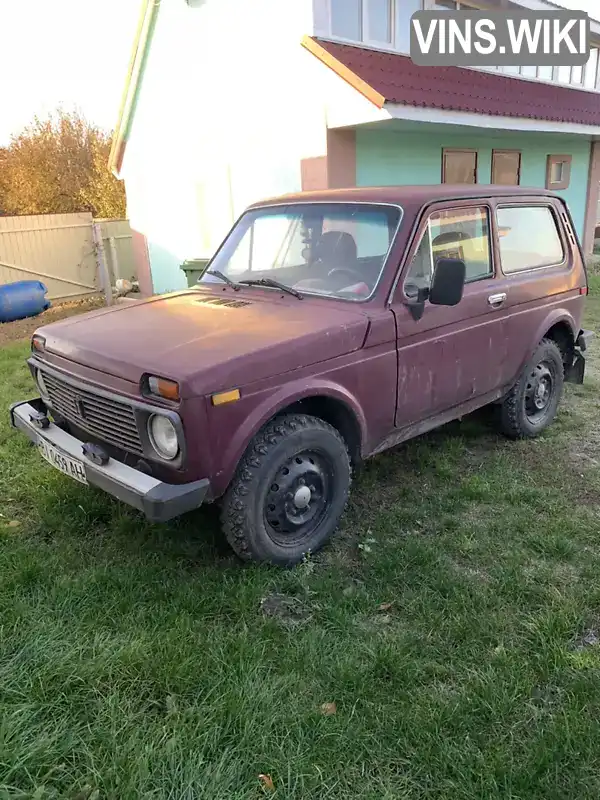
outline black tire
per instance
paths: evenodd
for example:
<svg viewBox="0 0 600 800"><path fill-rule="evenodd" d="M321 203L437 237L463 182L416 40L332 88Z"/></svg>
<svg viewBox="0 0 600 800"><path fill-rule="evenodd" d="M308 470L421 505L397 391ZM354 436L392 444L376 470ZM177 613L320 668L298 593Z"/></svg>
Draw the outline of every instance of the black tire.
<svg viewBox="0 0 600 800"><path fill-rule="evenodd" d="M534 352L532 357L517 382L504 399L499 410L499 423L501 431L507 436L514 439L533 438L541 434L554 420L561 397L564 383L564 364L561 351L553 340L543 339Z"/></svg>
<svg viewBox="0 0 600 800"><path fill-rule="evenodd" d="M327 542L336 528L347 504L351 481L351 466L347 446L338 431L320 418L299 414L276 417L259 432L249 447L224 498L221 517L222 528L229 543L238 556L247 561L262 561L282 566L290 566L299 562L309 552L316 552Z"/></svg>

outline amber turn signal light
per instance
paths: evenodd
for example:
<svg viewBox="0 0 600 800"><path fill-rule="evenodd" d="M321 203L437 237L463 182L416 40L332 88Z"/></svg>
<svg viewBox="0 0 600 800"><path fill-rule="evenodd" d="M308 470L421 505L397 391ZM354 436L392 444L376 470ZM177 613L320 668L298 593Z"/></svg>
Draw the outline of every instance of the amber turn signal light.
<svg viewBox="0 0 600 800"><path fill-rule="evenodd" d="M212 402L213 406L217 406L237 401L241 398L241 394L239 389L235 389L233 390L227 391L215 394L212 397Z"/></svg>
<svg viewBox="0 0 600 800"><path fill-rule="evenodd" d="M162 378L151 376L148 380L148 385L150 393L168 400L176 402L180 400L180 393L179 384L174 381Z"/></svg>
<svg viewBox="0 0 600 800"><path fill-rule="evenodd" d="M45 352L45 347L46 341L44 337L39 335L35 335L32 337L31 346L32 352L36 352L42 354Z"/></svg>

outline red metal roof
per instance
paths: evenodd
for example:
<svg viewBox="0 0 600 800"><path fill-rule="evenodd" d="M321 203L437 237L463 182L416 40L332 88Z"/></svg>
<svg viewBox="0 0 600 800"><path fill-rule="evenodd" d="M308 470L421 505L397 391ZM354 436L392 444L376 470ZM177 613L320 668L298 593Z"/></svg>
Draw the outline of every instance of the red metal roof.
<svg viewBox="0 0 600 800"><path fill-rule="evenodd" d="M408 56L326 41L307 37L303 45L378 106L386 102L414 106L501 116L508 116L596 126L600 126L600 93L513 78L499 74L457 67L424 67L415 65Z"/></svg>

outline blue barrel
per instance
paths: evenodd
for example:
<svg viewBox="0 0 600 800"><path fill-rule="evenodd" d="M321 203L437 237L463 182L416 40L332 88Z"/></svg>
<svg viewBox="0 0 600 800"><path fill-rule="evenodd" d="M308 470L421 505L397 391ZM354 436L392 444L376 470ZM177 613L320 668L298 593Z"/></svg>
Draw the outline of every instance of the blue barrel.
<svg viewBox="0 0 600 800"><path fill-rule="evenodd" d="M51 303L46 299L47 287L39 281L21 281L0 286L0 323L9 322L35 316L50 307Z"/></svg>

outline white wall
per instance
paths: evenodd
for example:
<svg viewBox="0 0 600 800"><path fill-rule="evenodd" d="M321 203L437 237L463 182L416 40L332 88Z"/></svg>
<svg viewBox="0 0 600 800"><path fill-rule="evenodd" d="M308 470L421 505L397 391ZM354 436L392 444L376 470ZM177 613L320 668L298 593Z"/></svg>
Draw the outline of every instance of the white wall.
<svg viewBox="0 0 600 800"><path fill-rule="evenodd" d="M326 130L321 83L328 70L300 45L303 35L313 33L312 0L207 0L200 8L190 8L184 0L162 0L157 25L122 169L128 192L128 211L132 226L147 236L156 291L168 291L186 284L179 266L185 259L210 255L241 211L251 202L261 198L301 189L300 159L326 154Z"/></svg>

